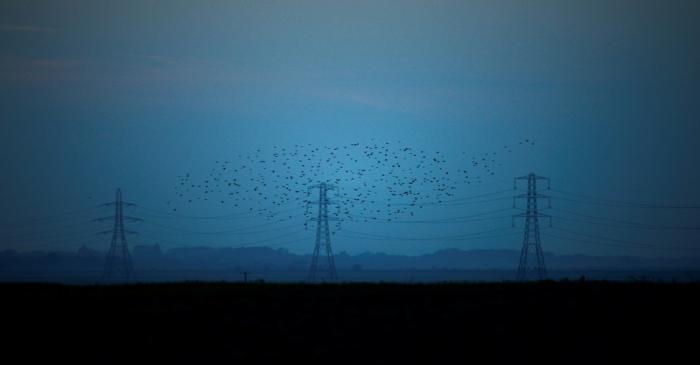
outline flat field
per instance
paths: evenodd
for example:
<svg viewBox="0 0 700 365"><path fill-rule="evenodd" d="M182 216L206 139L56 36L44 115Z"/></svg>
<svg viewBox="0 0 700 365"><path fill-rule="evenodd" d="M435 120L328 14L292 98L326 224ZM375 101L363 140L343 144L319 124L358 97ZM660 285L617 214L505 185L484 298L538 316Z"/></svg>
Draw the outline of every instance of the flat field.
<svg viewBox="0 0 700 365"><path fill-rule="evenodd" d="M43 358L99 363L126 360L174 361L180 363L312 363L492 363L509 361L569 363L601 363L659 359L667 363L685 362L695 357L700 329L700 283L585 282L423 284L333 284L317 285L252 283L248 284L185 282L184 283L83 286L48 284L0 284L4 354L18 355L27 361Z"/></svg>

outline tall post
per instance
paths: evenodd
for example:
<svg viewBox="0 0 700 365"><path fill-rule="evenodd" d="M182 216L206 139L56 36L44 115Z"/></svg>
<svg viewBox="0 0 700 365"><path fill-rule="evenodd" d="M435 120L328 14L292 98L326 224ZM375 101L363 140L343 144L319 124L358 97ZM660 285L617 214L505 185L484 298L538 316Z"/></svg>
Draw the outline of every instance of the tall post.
<svg viewBox="0 0 700 365"><path fill-rule="evenodd" d="M517 281L525 281L533 279L539 280L543 280L547 279L547 274L541 242L540 233L540 218L549 218L551 223L551 216L540 213L538 207L538 199L549 199L549 197L538 193L537 188L537 180L546 180L549 188L549 179L532 173L514 179L514 189L516 189L518 180L527 180L527 193L515 196L513 203L515 207L515 199L519 198L527 200L525 213L513 216L513 225L516 218L523 218L524 222L522 246L517 273ZM535 261L530 257L531 252L534 253Z"/></svg>
<svg viewBox="0 0 700 365"><path fill-rule="evenodd" d="M328 205L333 203L328 200L328 190L335 190L334 186L324 182L312 187L319 189L319 198L317 202L318 208L318 213L316 218L311 220L316 221L316 235L314 249L311 261L308 278L308 282L327 281L337 281L337 274L331 244L331 235L330 231L329 220L333 220L337 219L328 216ZM325 254L322 260L320 257L322 249Z"/></svg>
<svg viewBox="0 0 700 365"><path fill-rule="evenodd" d="M129 231L124 228L124 220L140 221L141 219L132 217L124 216L124 206L134 206L134 204L123 202L121 189L117 189L115 201L103 205L110 206L114 205L115 209L113 220L113 230L100 233L112 233L111 243L106 256L103 277L104 281L129 281L133 278L134 270L131 256L130 256L126 234L135 232ZM113 218L112 217L97 218L95 221L101 221Z"/></svg>

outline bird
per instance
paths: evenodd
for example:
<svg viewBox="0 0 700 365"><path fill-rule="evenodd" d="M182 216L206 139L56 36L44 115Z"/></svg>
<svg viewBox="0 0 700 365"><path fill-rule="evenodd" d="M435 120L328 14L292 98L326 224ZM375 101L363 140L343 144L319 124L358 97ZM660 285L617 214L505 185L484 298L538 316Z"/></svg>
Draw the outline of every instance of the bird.
<svg viewBox="0 0 700 365"><path fill-rule="evenodd" d="M371 138L367 143L356 141L342 145L294 144L290 146L275 144L268 148L260 147L249 153L241 153L236 156L222 156L198 179L192 170L179 175L175 187L174 205L192 204L212 199L225 206L244 207L266 219L276 219L279 207L294 205L307 205L311 201L307 187L322 182L335 183L339 187L334 198L343 208L336 213L346 220L367 216L376 221L386 221L415 216L424 205L443 203L471 185L484 183L486 176L495 176L502 164L497 150L472 153L464 151L453 161L446 152L435 151L398 141L381 141ZM535 146L535 142L528 137L515 142L517 146ZM510 143L501 145L503 150L511 154L515 147Z"/></svg>

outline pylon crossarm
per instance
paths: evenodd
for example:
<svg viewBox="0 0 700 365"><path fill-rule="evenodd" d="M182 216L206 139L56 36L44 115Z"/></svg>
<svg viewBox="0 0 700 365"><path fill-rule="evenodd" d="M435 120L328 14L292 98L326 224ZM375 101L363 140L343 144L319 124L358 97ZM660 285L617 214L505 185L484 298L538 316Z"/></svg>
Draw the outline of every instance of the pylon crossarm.
<svg viewBox="0 0 700 365"><path fill-rule="evenodd" d="M121 204L122 206L127 207L138 207L138 205L133 203L125 202L122 201ZM100 207L109 206L113 206L118 203L115 201L111 201L113 202L110 202L99 205Z"/></svg>
<svg viewBox="0 0 700 365"><path fill-rule="evenodd" d="M341 221L341 219L336 217L322 217L320 221ZM315 222L319 221L319 218L318 218L313 217L308 219L309 221L313 221Z"/></svg>
<svg viewBox="0 0 700 365"><path fill-rule="evenodd" d="M547 214L537 212L537 213L532 214L522 213L514 215L513 216L513 217L526 218L551 218L551 216Z"/></svg>
<svg viewBox="0 0 700 365"><path fill-rule="evenodd" d="M107 217L102 217L91 220L91 222L98 222L110 220L113 220L114 218L113 216L109 216Z"/></svg>
<svg viewBox="0 0 700 365"><path fill-rule="evenodd" d="M323 187L325 187L326 190L335 190L336 188L336 186L332 184L326 183L320 183L322 184L317 184L309 187L308 190L317 189Z"/></svg>
<svg viewBox="0 0 700 365"><path fill-rule="evenodd" d="M550 196L544 194L540 194L536 193L532 195L524 194L522 194L514 196L514 199L531 199L529 198L538 199L550 199Z"/></svg>

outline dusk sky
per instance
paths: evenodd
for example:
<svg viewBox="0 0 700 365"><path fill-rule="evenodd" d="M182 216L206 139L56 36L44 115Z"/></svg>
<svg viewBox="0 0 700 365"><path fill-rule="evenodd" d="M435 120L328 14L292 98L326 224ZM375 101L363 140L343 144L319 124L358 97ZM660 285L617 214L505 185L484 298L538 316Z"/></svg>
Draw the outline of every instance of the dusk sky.
<svg viewBox="0 0 700 365"><path fill-rule="evenodd" d="M284 236L265 216L231 221L178 218L246 213L250 207L205 200L190 204L174 190L186 173L199 182L223 159L240 165L248 154L270 156L276 148L293 149L295 144L323 148L382 145L443 154L452 175L465 168L480 178L469 184L455 181L454 199L512 189L513 178L532 172L551 178L552 202L553 230L545 229L541 245L547 252L700 258L700 209L682 208L700 205L700 66L700 2L696 1L309 1L1 1L0 6L0 145L2 250L74 250L83 245L105 251L110 238L93 234L112 227L89 220L114 213L94 206L113 200L115 188L122 188L125 200L141 205L128 213L146 220L127 227L143 233L129 238L131 245L160 243L162 247L268 245L306 254L313 249L314 229ZM511 218L457 224L394 224L343 222L333 239L334 251L418 254L445 248L520 249L523 228L511 228ZM402 219L431 220L464 217L512 207L511 197L523 189L493 196L506 198L483 203L432 207ZM211 232L254 226L272 230L244 237L224 234L182 234L172 227L195 232ZM502 228L502 234L458 241L429 240ZM472 165L472 157L497 152L489 172ZM353 183L323 167L319 174L349 189ZM381 236L426 238L422 241L381 240ZM523 201L500 215L522 214ZM367 240L344 234L343 229L363 233ZM260 171L272 182L273 173Z"/></svg>

